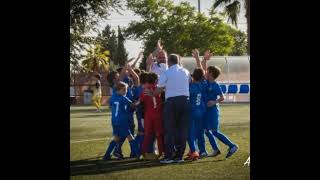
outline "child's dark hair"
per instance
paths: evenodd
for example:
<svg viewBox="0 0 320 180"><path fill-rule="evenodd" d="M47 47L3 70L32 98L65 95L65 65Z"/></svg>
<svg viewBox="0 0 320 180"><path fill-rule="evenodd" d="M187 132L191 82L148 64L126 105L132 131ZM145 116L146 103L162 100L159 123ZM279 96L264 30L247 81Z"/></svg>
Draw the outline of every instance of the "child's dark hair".
<svg viewBox="0 0 320 180"><path fill-rule="evenodd" d="M117 73L119 72L115 71L111 71L107 76L107 81L111 87L114 86L114 82L113 82Z"/></svg>
<svg viewBox="0 0 320 180"><path fill-rule="evenodd" d="M209 66L207 69L208 72L212 75L214 79L218 78L221 73L221 69L219 67L215 66Z"/></svg>
<svg viewBox="0 0 320 180"><path fill-rule="evenodd" d="M156 82L158 79L158 75L152 72L150 73L148 73L146 80L147 83L152 84L156 83Z"/></svg>
<svg viewBox="0 0 320 180"><path fill-rule="evenodd" d="M196 68L193 73L192 76L195 81L200 81L204 79L204 73L203 69L200 68Z"/></svg>
<svg viewBox="0 0 320 180"><path fill-rule="evenodd" d="M120 67L115 70L119 73L121 73L121 72L123 68L124 67Z"/></svg>
<svg viewBox="0 0 320 180"><path fill-rule="evenodd" d="M135 68L134 71L137 75L140 75L141 74L141 70L137 68Z"/></svg>
<svg viewBox="0 0 320 180"><path fill-rule="evenodd" d="M149 73L145 72L142 72L139 77L140 81L141 84L145 84L147 81L146 80Z"/></svg>
<svg viewBox="0 0 320 180"><path fill-rule="evenodd" d="M101 84L100 81L97 81L95 84L95 85L97 89L100 88Z"/></svg>
<svg viewBox="0 0 320 180"><path fill-rule="evenodd" d="M93 76L96 77L99 81L101 79L101 75L100 74L97 74Z"/></svg>
<svg viewBox="0 0 320 180"><path fill-rule="evenodd" d="M115 87L115 90L118 91L124 88L127 88L128 85L127 84L123 82L119 82Z"/></svg>

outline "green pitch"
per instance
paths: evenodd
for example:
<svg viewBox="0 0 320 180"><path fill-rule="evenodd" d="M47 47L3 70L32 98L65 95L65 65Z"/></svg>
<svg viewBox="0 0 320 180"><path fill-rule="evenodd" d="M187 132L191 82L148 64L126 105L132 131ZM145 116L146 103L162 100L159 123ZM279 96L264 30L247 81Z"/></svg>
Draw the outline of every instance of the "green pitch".
<svg viewBox="0 0 320 180"><path fill-rule="evenodd" d="M218 141L222 154L217 157L210 157L191 162L186 162L182 164L175 164L163 165L156 161L148 161L128 159L120 161L115 160L109 161L101 161L102 157L112 137L111 116L109 109L103 107L104 112L100 113L94 112L94 107L84 106L70 106L70 179L120 179L153 180L159 179L163 180L174 179L176 180L181 179L185 180L192 179L202 179L227 180L231 179L250 180L250 168L244 165L250 154L250 104L226 104L221 106L221 131L233 141L239 145L239 151L229 158L225 160L225 156L228 148ZM130 150L127 140L122 147L125 158L129 156ZM209 153L212 149L206 137L206 148ZM185 152L188 153L188 145Z"/></svg>

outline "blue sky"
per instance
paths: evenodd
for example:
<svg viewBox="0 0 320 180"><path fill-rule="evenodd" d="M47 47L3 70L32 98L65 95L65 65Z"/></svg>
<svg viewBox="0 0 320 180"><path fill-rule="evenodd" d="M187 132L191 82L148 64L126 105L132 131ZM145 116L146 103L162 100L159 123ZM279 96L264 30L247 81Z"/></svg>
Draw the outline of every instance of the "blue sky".
<svg viewBox="0 0 320 180"><path fill-rule="evenodd" d="M140 20L141 18L133 13L133 12L129 10L125 10L123 11L119 11L123 14L121 15L116 12L111 12L111 14L107 21L102 22L99 24L99 28L102 29L104 28L106 24L110 24L112 28L116 29L118 25L121 27L127 27L131 20ZM143 46L141 41L130 40L126 40L125 45L126 48L128 53L128 58L132 57L136 57L141 50L143 50L142 47ZM247 27L245 16L245 11L243 7L242 8L240 12L240 16L238 22L238 29L245 32ZM214 1L212 0L200 0L201 5L200 10L206 14L208 14L208 10L212 5ZM174 0L172 1L176 4L180 4L178 3L186 1L189 2L193 7L194 5L197 9L198 7L198 0ZM225 21L227 22L227 18Z"/></svg>

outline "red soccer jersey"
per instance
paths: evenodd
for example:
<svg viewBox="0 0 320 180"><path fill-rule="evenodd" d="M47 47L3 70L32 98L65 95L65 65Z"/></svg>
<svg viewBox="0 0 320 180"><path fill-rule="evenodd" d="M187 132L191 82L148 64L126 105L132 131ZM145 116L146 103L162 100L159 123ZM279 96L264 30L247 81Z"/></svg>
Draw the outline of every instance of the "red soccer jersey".
<svg viewBox="0 0 320 180"><path fill-rule="evenodd" d="M162 109L163 107L162 103L161 96L160 94L156 96L148 96L143 94L145 93L141 93L140 98L140 100L143 104L144 102L145 110L145 118L148 117L152 117L156 118L157 117L161 117L162 113ZM156 88L156 86L154 85L150 85L144 88L150 88L148 89L155 90Z"/></svg>

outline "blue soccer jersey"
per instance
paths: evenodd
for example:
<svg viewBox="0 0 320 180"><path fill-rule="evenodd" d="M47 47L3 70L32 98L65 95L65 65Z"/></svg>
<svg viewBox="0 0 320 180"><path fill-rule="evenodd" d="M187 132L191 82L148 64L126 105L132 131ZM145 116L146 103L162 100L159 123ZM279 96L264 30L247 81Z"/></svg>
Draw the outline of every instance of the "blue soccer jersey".
<svg viewBox="0 0 320 180"><path fill-rule="evenodd" d="M205 122L207 130L208 129L213 129L217 130L219 129L220 113L219 105L214 105L210 107L207 107L206 118ZM218 99L218 96L222 96L223 94L219 84L216 82L208 82L208 86L206 96L206 103L211 100L214 101Z"/></svg>
<svg viewBox="0 0 320 180"><path fill-rule="evenodd" d="M194 83L190 83L189 89L190 95L190 101L192 109L192 114L193 112L198 113L204 113L205 109L206 109L205 98L206 93L208 84L207 83L206 81L200 81L202 82Z"/></svg>
<svg viewBox="0 0 320 180"><path fill-rule="evenodd" d="M207 81L208 83L208 85L206 93L206 103L211 100L215 101L216 100L218 99L218 96L222 96L223 95L220 85L216 82L211 82Z"/></svg>
<svg viewBox="0 0 320 180"><path fill-rule="evenodd" d="M115 94L112 95L109 104L110 102L110 105L112 113L112 125L118 125L126 127L128 127L128 122L131 111L130 104L131 106L132 101L126 97L115 93Z"/></svg>

